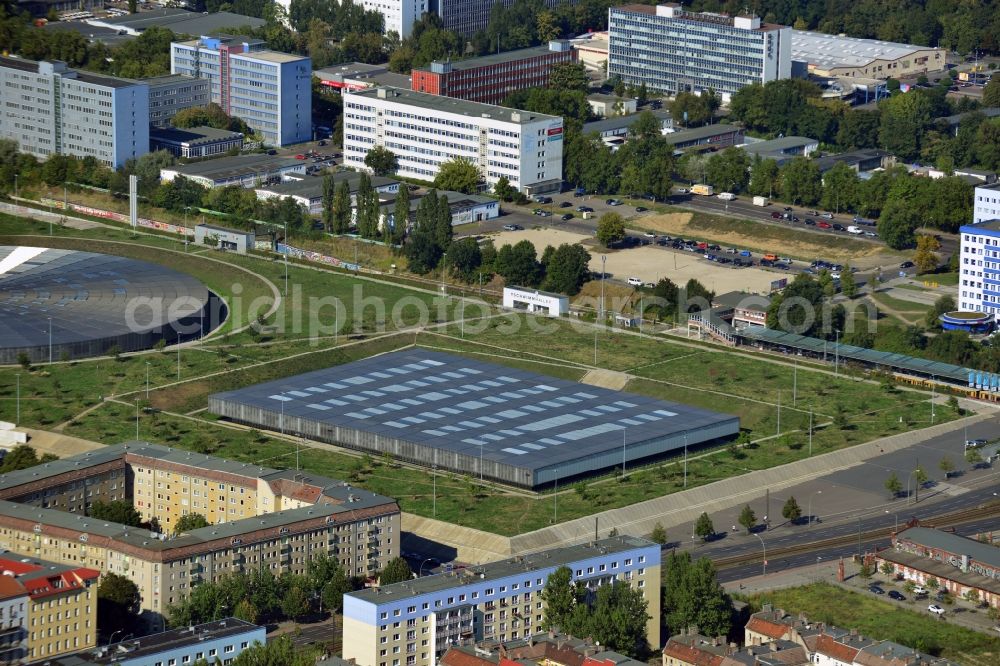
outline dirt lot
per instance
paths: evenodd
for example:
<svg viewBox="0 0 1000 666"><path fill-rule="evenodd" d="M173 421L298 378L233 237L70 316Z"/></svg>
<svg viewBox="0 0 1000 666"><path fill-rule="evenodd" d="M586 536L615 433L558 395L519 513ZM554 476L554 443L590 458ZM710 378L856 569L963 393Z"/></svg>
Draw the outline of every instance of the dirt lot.
<svg viewBox="0 0 1000 666"><path fill-rule="evenodd" d="M623 281L630 277L638 277L644 282L655 282L666 276L679 285L684 285L690 278L696 278L709 289L717 293L732 291L744 291L754 293L769 293L771 281L788 276L783 272L773 272L756 268L734 268L707 262L697 253L679 252L651 246L617 251L604 251L594 246L592 237L560 230L544 229L529 229L521 231L503 232L494 237L495 244L499 247L505 244L513 244L526 239L533 243L539 256L547 245L557 246L563 243L583 243L591 253L590 269L596 272L601 272L601 255L607 256L606 269L610 277ZM669 216L654 216L660 218Z"/></svg>
<svg viewBox="0 0 1000 666"><path fill-rule="evenodd" d="M658 233L710 241L726 246L750 249L759 252L774 252L780 255L809 260L820 257L835 261L850 261L853 265L862 267L895 261L895 256L882 245L830 234L821 234L751 221L716 218L693 220L694 214L686 212L648 215L632 220L633 224Z"/></svg>

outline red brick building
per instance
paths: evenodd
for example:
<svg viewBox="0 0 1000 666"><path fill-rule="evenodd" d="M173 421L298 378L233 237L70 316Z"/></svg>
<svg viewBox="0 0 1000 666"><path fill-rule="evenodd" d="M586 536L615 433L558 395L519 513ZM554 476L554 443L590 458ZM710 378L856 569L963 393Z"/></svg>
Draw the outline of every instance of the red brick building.
<svg viewBox="0 0 1000 666"><path fill-rule="evenodd" d="M434 62L428 67L411 70L412 91L427 93L492 104L500 104L509 93L521 90L547 86L553 65L576 61L576 53L568 41L551 41L548 45L535 47L454 62Z"/></svg>

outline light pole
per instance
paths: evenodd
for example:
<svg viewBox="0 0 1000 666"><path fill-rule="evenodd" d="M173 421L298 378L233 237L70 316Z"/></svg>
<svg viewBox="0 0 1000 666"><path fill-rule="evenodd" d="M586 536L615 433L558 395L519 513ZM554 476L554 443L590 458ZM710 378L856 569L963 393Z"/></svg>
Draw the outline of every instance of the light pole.
<svg viewBox="0 0 1000 666"><path fill-rule="evenodd" d="M626 473L626 433L627 429L623 427L622 429L623 435L623 453L622 476L623 481Z"/></svg>
<svg viewBox="0 0 1000 666"><path fill-rule="evenodd" d="M284 236L283 238L285 247L284 258L285 275L284 282L284 295L287 299L288 293L288 255L289 249L287 233L287 220L284 224Z"/></svg>
<svg viewBox="0 0 1000 666"><path fill-rule="evenodd" d="M687 461L688 445L687 434L685 431L684 436L684 487L686 490L687 484Z"/></svg>
<svg viewBox="0 0 1000 666"><path fill-rule="evenodd" d="M601 258L602 263L601 286L601 296L600 313L601 321L603 322L605 318L605 292L606 270L605 268L606 264L606 255L602 255Z"/></svg>
<svg viewBox="0 0 1000 666"><path fill-rule="evenodd" d="M48 363L52 365L53 359L52 336L52 318L48 317L48 335L49 357Z"/></svg>
<svg viewBox="0 0 1000 666"><path fill-rule="evenodd" d="M16 373L16 418L15 425L19 424L20 420L20 373Z"/></svg>
<svg viewBox="0 0 1000 666"><path fill-rule="evenodd" d="M793 378L793 406L795 406L797 402L797 358L794 359Z"/></svg>
<svg viewBox="0 0 1000 666"><path fill-rule="evenodd" d="M432 467L432 483L433 487L432 496L432 517L436 518L436 480L437 476L436 472L437 468L436 463Z"/></svg>
<svg viewBox="0 0 1000 666"><path fill-rule="evenodd" d="M14 180L15 198L19 198L18 183L18 174L14 174Z"/></svg>
<svg viewBox="0 0 1000 666"><path fill-rule="evenodd" d="M135 437L138 442L139 438L139 400L137 397L135 400L136 413L135 411L136 417L136 437Z"/></svg>
<svg viewBox="0 0 1000 666"><path fill-rule="evenodd" d="M181 374L181 352L180 339L178 336L177 341L177 379L180 380Z"/></svg>
<svg viewBox="0 0 1000 666"><path fill-rule="evenodd" d="M480 452L480 459L479 463L480 473L480 480L482 485L484 480L483 467L483 457L484 443L479 444Z"/></svg>
<svg viewBox="0 0 1000 666"><path fill-rule="evenodd" d="M933 424L935 420L935 407L936 389L936 385L935 378L936 377L932 376L932 387L931 410L931 423Z"/></svg>
<svg viewBox="0 0 1000 666"><path fill-rule="evenodd" d="M766 576L767 559L766 554L766 546L761 536L754 531L754 536L756 536L761 543L763 552L763 575Z"/></svg>
<svg viewBox="0 0 1000 666"><path fill-rule="evenodd" d="M145 364L146 366L146 400L149 401L149 387L150 383L149 382L150 362L147 361Z"/></svg>
<svg viewBox="0 0 1000 666"><path fill-rule="evenodd" d="M894 533L898 533L898 513L893 513L894 517ZM884 512L888 515L890 512L887 508Z"/></svg>
<svg viewBox="0 0 1000 666"><path fill-rule="evenodd" d="M862 525L861 518L859 515L858 520L858 556L860 559L862 549L861 545L862 541L861 542L862 532L861 533Z"/></svg>
<svg viewBox="0 0 1000 666"><path fill-rule="evenodd" d="M835 376L839 376L839 337L840 333L839 329L835 329L836 336L835 347Z"/></svg>
<svg viewBox="0 0 1000 666"><path fill-rule="evenodd" d="M430 561L435 560L436 562L436 558L427 558L423 560L418 568L418 578L422 576L422 569L425 564Z"/></svg>
<svg viewBox="0 0 1000 666"><path fill-rule="evenodd" d="M807 519L808 523L807 526L811 526L812 519L811 506L811 502L814 495L822 494L822 491L820 490L814 493L810 494L809 499L807 505Z"/></svg>
<svg viewBox="0 0 1000 666"><path fill-rule="evenodd" d="M115 636L119 633L123 632L125 630L123 629L119 629L114 631L111 635L109 639L108 645L110 646L112 643ZM15 177L16 179L16 174Z"/></svg>
<svg viewBox="0 0 1000 666"><path fill-rule="evenodd" d="M812 452L813 428L813 413L810 409L809 416L808 449L809 455L811 458Z"/></svg>

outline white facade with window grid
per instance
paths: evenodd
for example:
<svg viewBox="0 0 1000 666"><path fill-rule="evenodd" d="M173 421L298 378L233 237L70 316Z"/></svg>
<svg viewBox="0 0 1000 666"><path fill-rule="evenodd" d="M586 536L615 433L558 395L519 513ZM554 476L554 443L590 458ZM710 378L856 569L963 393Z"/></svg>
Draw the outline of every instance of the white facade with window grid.
<svg viewBox="0 0 1000 666"><path fill-rule="evenodd" d="M669 3L654 7L646 5L629 5L609 8L609 32L608 76L619 76L624 83L638 86L645 83L648 89L671 93L686 91L701 93L712 89L725 99L747 85L791 77L791 27L762 23L758 17L687 12L679 4Z"/></svg>
<svg viewBox="0 0 1000 666"><path fill-rule="evenodd" d="M364 159L370 149L382 145L397 156L400 176L432 182L443 163L455 157L466 159L477 166L483 179L491 187L502 177L506 177L511 186L526 194L558 190L562 177L563 121L561 117L523 111L395 88L382 87L344 93L344 165L366 171Z"/></svg>
<svg viewBox="0 0 1000 666"><path fill-rule="evenodd" d="M1000 311L1000 219L960 227L961 241L958 294L959 310L988 313L996 316Z"/></svg>

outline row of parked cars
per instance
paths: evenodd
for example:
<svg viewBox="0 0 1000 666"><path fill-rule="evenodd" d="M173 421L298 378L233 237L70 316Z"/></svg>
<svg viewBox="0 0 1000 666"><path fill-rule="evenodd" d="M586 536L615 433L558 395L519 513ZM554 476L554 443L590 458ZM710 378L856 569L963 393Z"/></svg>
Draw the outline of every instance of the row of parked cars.
<svg viewBox="0 0 1000 666"><path fill-rule="evenodd" d="M895 590L891 590L887 593L879 584L873 583L868 586L868 590L872 593L878 595L885 595L894 600L901 601L905 601L906 597L900 592ZM926 599L929 593L927 589L922 586L917 586L913 588L914 599ZM933 603L928 606L927 610L931 613L937 615L944 615L945 611L943 607L937 603ZM937 602L944 602L945 591L939 591L937 597Z"/></svg>

